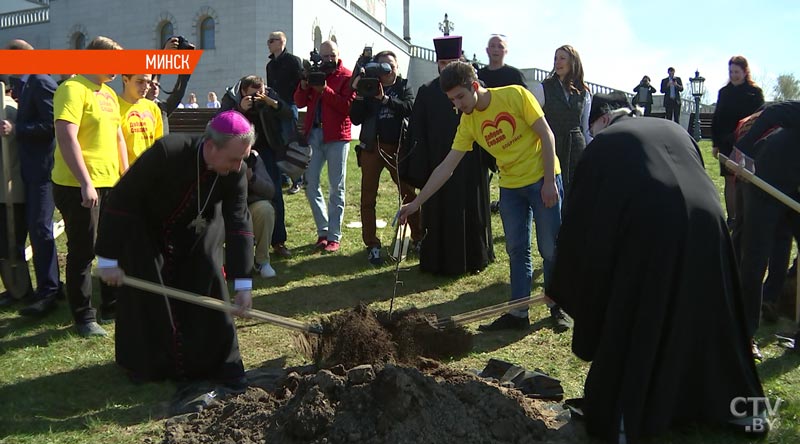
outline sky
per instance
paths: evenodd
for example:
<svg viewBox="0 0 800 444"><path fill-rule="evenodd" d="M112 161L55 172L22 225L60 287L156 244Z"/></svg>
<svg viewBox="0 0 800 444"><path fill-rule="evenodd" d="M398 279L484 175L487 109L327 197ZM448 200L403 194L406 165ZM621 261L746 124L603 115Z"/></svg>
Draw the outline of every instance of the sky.
<svg viewBox="0 0 800 444"><path fill-rule="evenodd" d="M754 79L770 100L777 75L792 73L800 79L800 0L673 0L669 2L647 2L639 0L573 0L566 2L533 0L410 0L410 32L412 44L432 48L432 38L443 35L438 27L446 12L454 25L451 35L463 35L463 48L469 59L475 53L479 61L488 62L485 51L487 40L495 33L507 35L509 48L505 63L521 68L539 68L551 71L555 49L564 44L571 44L580 54L587 81L631 92L644 75L648 75L657 89L672 65L687 89L696 69L705 78L707 92L703 103L716 103L717 91L728 82L727 61L734 55L743 55L748 59ZM403 35L403 0L387 0L387 26L398 35Z"/></svg>

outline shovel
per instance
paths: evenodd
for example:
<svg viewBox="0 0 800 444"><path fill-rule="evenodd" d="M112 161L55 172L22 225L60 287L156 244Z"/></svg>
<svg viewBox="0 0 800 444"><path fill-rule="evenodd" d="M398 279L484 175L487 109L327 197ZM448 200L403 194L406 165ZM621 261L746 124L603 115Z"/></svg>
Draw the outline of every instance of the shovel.
<svg viewBox="0 0 800 444"><path fill-rule="evenodd" d="M439 319L434 325L438 329L462 325L489 318L501 313L505 313L515 309L523 308L545 302L545 296L542 294L532 297L528 297L483 308L468 312Z"/></svg>
<svg viewBox="0 0 800 444"><path fill-rule="evenodd" d="M201 306L207 308L232 314L236 314L240 312L240 307L217 299L161 285L145 280L125 275L123 279L123 284L130 287L156 294L161 294L168 297ZM286 317L250 308L252 309L245 309L242 316L261 320L267 323L281 327L298 331L316 334L322 334L323 331L320 325L305 323Z"/></svg>

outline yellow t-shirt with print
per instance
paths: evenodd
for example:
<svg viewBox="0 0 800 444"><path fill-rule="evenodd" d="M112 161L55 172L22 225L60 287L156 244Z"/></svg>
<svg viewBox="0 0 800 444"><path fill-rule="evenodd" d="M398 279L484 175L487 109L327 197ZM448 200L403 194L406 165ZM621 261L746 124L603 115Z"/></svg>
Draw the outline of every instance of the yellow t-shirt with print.
<svg viewBox="0 0 800 444"><path fill-rule="evenodd" d="M156 103L150 100L145 99L141 99L135 104L129 103L120 96L119 101L122 131L126 142L129 165L132 165L136 159L158 139L163 137L163 122L161 112Z"/></svg>
<svg viewBox="0 0 800 444"><path fill-rule="evenodd" d="M481 112L476 107L471 114L462 114L459 126L451 148L460 151L471 151L475 141L496 158L500 176L499 186L506 188L520 188L538 182L544 175L541 140L536 132L532 130L532 125L544 115L540 105L528 90L517 85L489 89L491 96L489 106ZM560 167L558 159L554 154L555 174L560 174Z"/></svg>
<svg viewBox="0 0 800 444"><path fill-rule="evenodd" d="M106 85L97 85L80 74L62 83L57 89L54 96L54 121L63 120L78 125L78 132L77 136L84 162L94 187L112 187L120 177L120 169L117 137L120 124L120 113L116 93ZM67 166L62 155L60 147L56 147L52 180L56 184L65 186L80 187L79 183Z"/></svg>

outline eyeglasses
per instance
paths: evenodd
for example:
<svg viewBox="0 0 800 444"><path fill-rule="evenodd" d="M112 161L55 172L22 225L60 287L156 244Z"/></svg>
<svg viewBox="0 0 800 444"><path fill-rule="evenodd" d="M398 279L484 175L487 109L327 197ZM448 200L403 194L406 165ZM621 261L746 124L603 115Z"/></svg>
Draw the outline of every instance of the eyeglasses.
<svg viewBox="0 0 800 444"><path fill-rule="evenodd" d="M267 40L268 44L272 43L276 41L280 41L282 39L278 38L271 38Z"/></svg>

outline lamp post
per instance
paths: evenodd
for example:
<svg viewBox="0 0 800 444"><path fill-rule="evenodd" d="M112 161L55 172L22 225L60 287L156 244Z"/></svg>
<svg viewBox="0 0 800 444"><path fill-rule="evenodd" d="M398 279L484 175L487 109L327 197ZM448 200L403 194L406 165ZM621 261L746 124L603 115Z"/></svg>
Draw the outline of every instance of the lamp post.
<svg viewBox="0 0 800 444"><path fill-rule="evenodd" d="M705 78L701 77L699 74L699 70L696 70L695 77L690 79L691 93L695 101L695 117L692 123L694 125L692 134L693 138L697 141L701 140L700 119L700 101L705 92L704 85Z"/></svg>

